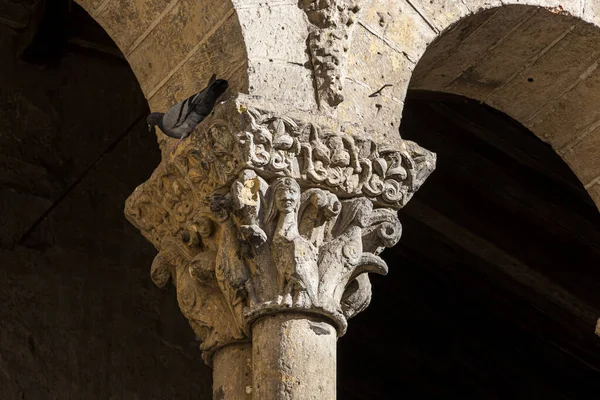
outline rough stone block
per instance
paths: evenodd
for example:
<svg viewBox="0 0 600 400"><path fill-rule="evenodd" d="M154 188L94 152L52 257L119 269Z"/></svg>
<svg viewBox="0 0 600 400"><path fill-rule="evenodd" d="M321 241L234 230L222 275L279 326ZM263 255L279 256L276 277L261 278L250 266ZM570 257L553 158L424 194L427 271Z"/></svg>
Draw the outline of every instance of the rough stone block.
<svg viewBox="0 0 600 400"><path fill-rule="evenodd" d="M371 3L371 6L360 15L360 20L362 24L366 25L368 30L379 36L389 42L393 43L394 47L406 52L411 59L416 61L423 53L430 42L435 38L436 34L420 15L408 3L401 1L399 2L387 0L376 0Z"/></svg>
<svg viewBox="0 0 600 400"><path fill-rule="evenodd" d="M156 18L158 18L165 9L171 2L168 0L114 0L108 3L109 4L93 17L102 25L122 51L126 52L131 46L151 25Z"/></svg>
<svg viewBox="0 0 600 400"><path fill-rule="evenodd" d="M249 83L249 88L248 93L262 98L267 101L272 103L272 107L281 112L296 111L307 111L316 109L316 101L313 86L313 77L312 70L304 66L291 63L265 59L253 60L250 66Z"/></svg>
<svg viewBox="0 0 600 400"><path fill-rule="evenodd" d="M445 31L442 35L437 37L427 48L425 52L418 61L418 65L414 72L411 85L415 87L423 87L428 84L428 79L422 80L423 77L427 77L428 73L434 68L457 50L461 42L465 40L480 27L488 21L496 12L487 10L470 17L468 23L456 25Z"/></svg>
<svg viewBox="0 0 600 400"><path fill-rule="evenodd" d="M413 0L410 2L429 24L435 27L438 31L442 31L464 16L471 12L464 2L453 0Z"/></svg>
<svg viewBox="0 0 600 400"><path fill-rule="evenodd" d="M462 75L448 86L448 91L457 92L472 98L483 99L489 94L503 85L520 69L532 62L550 46L554 44L572 30L578 21L571 18L558 18L553 14L540 10L537 11L520 26L514 21L511 28L505 31L508 35L503 36L500 41L493 44L485 53L481 59L475 59Z"/></svg>
<svg viewBox="0 0 600 400"><path fill-rule="evenodd" d="M308 28L304 12L295 4L283 4L275 6L268 6L263 3L250 7L244 7L237 11L240 20L249 58L254 59L272 59L286 62L304 64L309 61L306 42L308 33ZM288 79L293 79L293 76L288 76Z"/></svg>
<svg viewBox="0 0 600 400"><path fill-rule="evenodd" d="M205 87L210 76L214 73L223 78L230 80L230 92L238 91L247 92L247 82L242 79L231 79L241 72L246 72L246 60L245 52L240 49L240 43L226 39L239 34L239 25L234 18L229 18L182 66L163 82L159 83L151 92L146 94L149 98L151 109L156 110L163 110L193 94Z"/></svg>
<svg viewBox="0 0 600 400"><path fill-rule="evenodd" d="M600 20L600 3L596 0L584 0L584 3L582 11L582 18L587 21L597 24Z"/></svg>
<svg viewBox="0 0 600 400"><path fill-rule="evenodd" d="M452 31L452 35L449 39L457 40L455 43L444 40L440 50L446 49L448 53L437 57L437 63L425 75L420 75L415 84L416 88L430 90L441 90L450 84L487 54L489 50L502 41L509 32L506 26L513 26L531 17L537 10L524 7L514 7L501 12L490 14L482 14L483 21L477 16L473 17L474 29L467 28L463 31ZM473 34L477 30L477 34Z"/></svg>
<svg viewBox="0 0 600 400"><path fill-rule="evenodd" d="M462 1L465 5L470 11L472 13L480 12L480 11L496 7L502 6L504 2L500 0L464 0Z"/></svg>
<svg viewBox="0 0 600 400"><path fill-rule="evenodd" d="M504 3L510 3L526 5L543 7L548 9L554 13L562 15L567 15L580 16L582 9L582 0L512 0Z"/></svg>
<svg viewBox="0 0 600 400"><path fill-rule="evenodd" d="M499 108L516 119L522 121L527 119L536 111L564 93L598 58L600 54L600 34L597 27L581 22L578 26L554 47L528 67L521 72L511 81L498 90L488 99L488 103Z"/></svg>
<svg viewBox="0 0 600 400"><path fill-rule="evenodd" d="M600 72L597 68L589 77L577 84L574 88L545 107L528 122L525 125L543 139L551 144L556 149L560 149L589 129L600 119L600 111L595 107L589 107L590 104L598 104L600 100Z"/></svg>
<svg viewBox="0 0 600 400"><path fill-rule="evenodd" d="M400 139L398 131L403 107L403 103L390 97L385 91L390 88L384 89L383 95L371 98L368 96L378 89L373 89L365 84L354 80L346 79L344 92L345 100L338 108L338 118L340 122L344 123L345 131L351 134L359 134L366 131L370 133L371 137L374 141L381 142L385 140L396 141ZM363 121L362 123L356 121Z"/></svg>
<svg viewBox="0 0 600 400"><path fill-rule="evenodd" d="M392 97L400 100L404 98L414 65L400 49L392 47L387 43L360 25L354 33L353 50L348 59L348 77L370 87L373 93L386 84L394 85L384 89L381 94L385 96ZM361 103L369 101L369 97L357 100Z"/></svg>
<svg viewBox="0 0 600 400"><path fill-rule="evenodd" d="M161 20L148 35L134 44L127 51L127 58L142 86L142 90L146 93L151 90L179 64L200 42L207 41L209 36L213 34L225 23L228 18L235 20L235 16L229 2L219 0L201 2L189 0L182 0L176 4ZM237 41L243 43L241 33L238 37L232 36L226 39L232 42ZM239 50L243 52L243 48L241 45ZM221 43L215 44L220 47ZM210 12L205 11L210 8Z"/></svg>

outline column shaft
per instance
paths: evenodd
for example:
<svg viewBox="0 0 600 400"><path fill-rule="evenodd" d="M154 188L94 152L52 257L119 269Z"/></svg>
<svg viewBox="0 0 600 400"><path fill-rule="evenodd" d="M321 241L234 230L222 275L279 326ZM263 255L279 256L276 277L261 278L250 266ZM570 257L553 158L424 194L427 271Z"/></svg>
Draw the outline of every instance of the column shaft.
<svg viewBox="0 0 600 400"><path fill-rule="evenodd" d="M252 400L252 347L250 343L231 344L219 350L213 355L213 400Z"/></svg>
<svg viewBox="0 0 600 400"><path fill-rule="evenodd" d="M306 315L289 313L282 313L261 318L253 326L253 340L252 344L253 366L254 400L336 400L336 350L337 334L332 325Z"/></svg>

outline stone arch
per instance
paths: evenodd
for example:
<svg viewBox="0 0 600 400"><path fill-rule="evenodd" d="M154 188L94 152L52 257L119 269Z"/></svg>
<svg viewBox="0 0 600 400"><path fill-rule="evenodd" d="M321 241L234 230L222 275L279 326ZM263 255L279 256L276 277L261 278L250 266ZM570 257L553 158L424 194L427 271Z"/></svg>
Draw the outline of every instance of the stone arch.
<svg viewBox="0 0 600 400"><path fill-rule="evenodd" d="M211 1L125 0L76 0L80 5L102 26L118 46L129 63L137 78L144 94L153 109L163 108L203 87L213 72L230 80L232 88L239 91L247 91L248 83L246 73L247 61L243 36L237 14L230 0Z"/></svg>
<svg viewBox="0 0 600 400"><path fill-rule="evenodd" d="M295 2L264 2L233 0L76 0L109 34L122 51L137 77L152 110L162 110L201 89L213 73L229 80L231 93L241 93L267 99L287 110L299 109L308 110L316 107L310 69L305 66L309 61L305 43L308 30L308 22L302 9Z"/></svg>
<svg viewBox="0 0 600 400"><path fill-rule="evenodd" d="M594 103L600 92L600 31L596 14L600 9L600 0L554 2L550 0L514 1L416 1L373 0L361 13L351 46L345 91L349 98L364 98L387 82L395 85L385 90L376 101L361 101L364 118L377 119L382 113L399 121L407 89L442 91L462 95L483 101L516 119L553 147L571 167L599 206L600 204L600 115Z"/></svg>

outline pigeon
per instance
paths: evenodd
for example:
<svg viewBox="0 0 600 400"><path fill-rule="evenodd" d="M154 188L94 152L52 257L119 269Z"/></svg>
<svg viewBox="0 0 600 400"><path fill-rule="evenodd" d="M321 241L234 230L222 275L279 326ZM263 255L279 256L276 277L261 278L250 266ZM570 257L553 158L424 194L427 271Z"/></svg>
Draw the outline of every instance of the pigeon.
<svg viewBox="0 0 600 400"><path fill-rule="evenodd" d="M217 79L215 74L210 79L207 87L198 93L171 107L166 113L156 112L151 113L147 118L149 132L154 126L158 126L163 133L168 136L179 140L173 151L175 151L183 139L187 138L194 130L212 111L218 98L225 92L228 87L228 81L221 79Z"/></svg>

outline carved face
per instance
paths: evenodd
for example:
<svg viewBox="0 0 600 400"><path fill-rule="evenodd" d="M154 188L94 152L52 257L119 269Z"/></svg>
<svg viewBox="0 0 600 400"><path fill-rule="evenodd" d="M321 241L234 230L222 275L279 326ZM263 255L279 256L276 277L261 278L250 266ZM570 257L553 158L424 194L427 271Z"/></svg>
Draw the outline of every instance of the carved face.
<svg viewBox="0 0 600 400"><path fill-rule="evenodd" d="M211 236L213 229L213 225L211 220L210 219L205 217L202 217L198 219L197 226L197 231L200 235L201 237L206 238L210 236Z"/></svg>
<svg viewBox="0 0 600 400"><path fill-rule="evenodd" d="M284 178L279 181L277 186L275 190L275 201L276 207L280 212L289 213L296 211L300 196L300 189L297 183L292 179L288 178Z"/></svg>

